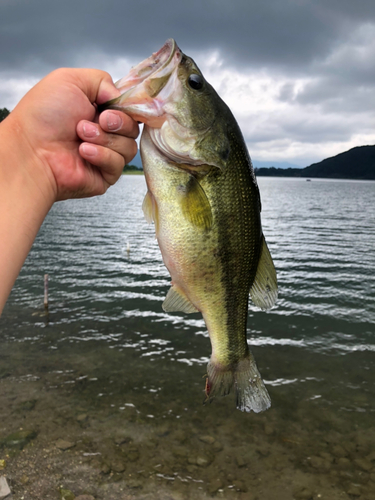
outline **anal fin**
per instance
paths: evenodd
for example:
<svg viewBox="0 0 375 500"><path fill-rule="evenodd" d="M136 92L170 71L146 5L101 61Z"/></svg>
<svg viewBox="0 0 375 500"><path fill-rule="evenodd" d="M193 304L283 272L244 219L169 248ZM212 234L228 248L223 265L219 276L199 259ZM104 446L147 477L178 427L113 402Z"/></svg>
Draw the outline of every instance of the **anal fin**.
<svg viewBox="0 0 375 500"><path fill-rule="evenodd" d="M174 312L179 311L183 312L188 313L200 312L196 308L181 290L177 290L175 286L172 286L169 290L165 299L162 305L164 312Z"/></svg>
<svg viewBox="0 0 375 500"><path fill-rule="evenodd" d="M273 261L266 243L264 236L262 234L261 248L257 271L250 293L251 298L254 304L264 310L270 309L275 304L278 294L277 279L276 272Z"/></svg>

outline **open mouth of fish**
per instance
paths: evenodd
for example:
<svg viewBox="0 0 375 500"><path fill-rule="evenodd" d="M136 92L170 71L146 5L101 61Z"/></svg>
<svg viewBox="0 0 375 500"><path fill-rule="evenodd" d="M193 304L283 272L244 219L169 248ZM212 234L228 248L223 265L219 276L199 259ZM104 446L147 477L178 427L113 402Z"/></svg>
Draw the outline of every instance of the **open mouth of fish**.
<svg viewBox="0 0 375 500"><path fill-rule="evenodd" d="M101 106L101 111L108 108L121 110L133 117L133 119L143 122L148 122L148 119L152 119L153 126L161 125L158 120L164 113L162 107L166 99L172 92L175 78L171 78L179 64L183 54L173 39L168 39L160 50L154 53L149 57L131 69L128 75L116 82L115 85L121 92L121 96L110 101ZM161 94L161 91L167 86L170 87Z"/></svg>
<svg viewBox="0 0 375 500"><path fill-rule="evenodd" d="M116 87L122 92L123 96L135 87L149 80L147 87L155 87L156 90L157 85L150 85L151 81L158 80L160 86L160 81L163 80L168 79L174 69L178 64L180 62L182 54L174 39L168 39L161 49L131 69L128 75L115 83Z"/></svg>

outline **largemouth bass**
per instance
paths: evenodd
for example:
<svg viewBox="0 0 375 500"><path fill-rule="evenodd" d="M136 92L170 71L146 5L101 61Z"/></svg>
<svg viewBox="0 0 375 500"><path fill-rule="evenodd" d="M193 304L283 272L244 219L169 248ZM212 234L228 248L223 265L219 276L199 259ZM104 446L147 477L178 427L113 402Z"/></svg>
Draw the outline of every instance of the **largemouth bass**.
<svg viewBox="0 0 375 500"><path fill-rule="evenodd" d="M237 123L228 107L205 79L194 61L180 50L174 40L170 38L160 50L132 69L128 75L115 84L122 93L120 97L106 103L103 107L121 110L144 124L140 147L142 160L148 189L143 205L146 218L154 222L156 235L163 259L172 279L171 287L163 304L164 311L201 312L208 330L212 347L212 355L207 368L206 395L208 401L219 395L227 395L234 387L237 395L237 409L248 412L261 412L270 406L270 399L247 343L246 334L249 295L256 306L266 310L272 307L277 297L277 282L275 269L262 232L260 195L248 151Z"/></svg>

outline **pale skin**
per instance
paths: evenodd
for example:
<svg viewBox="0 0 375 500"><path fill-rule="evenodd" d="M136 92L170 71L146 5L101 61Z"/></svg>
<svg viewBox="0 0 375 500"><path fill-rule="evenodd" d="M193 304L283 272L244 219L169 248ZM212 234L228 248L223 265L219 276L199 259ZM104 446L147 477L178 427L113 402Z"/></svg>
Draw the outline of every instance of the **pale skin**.
<svg viewBox="0 0 375 500"><path fill-rule="evenodd" d="M136 138L139 132L138 123L120 111L104 111L99 117L94 104L101 104L121 94L114 86L110 75L100 70L86 69L60 69L51 73L30 90L6 119L0 123L0 313L43 221L54 202L71 198L89 197L102 194L119 179L125 164L130 162L137 152Z"/></svg>

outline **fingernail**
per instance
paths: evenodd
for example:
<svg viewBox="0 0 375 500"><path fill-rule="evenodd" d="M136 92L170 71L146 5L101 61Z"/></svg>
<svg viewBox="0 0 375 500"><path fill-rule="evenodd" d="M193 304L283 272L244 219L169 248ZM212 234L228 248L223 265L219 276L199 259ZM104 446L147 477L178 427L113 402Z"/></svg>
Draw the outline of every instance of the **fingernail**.
<svg viewBox="0 0 375 500"><path fill-rule="evenodd" d="M107 125L109 130L114 131L118 130L121 128L122 124L122 120L119 115L110 112L108 113L107 114Z"/></svg>
<svg viewBox="0 0 375 500"><path fill-rule="evenodd" d="M93 124L89 122L85 122L83 125L83 132L86 137L90 138L98 136L99 134L98 128Z"/></svg>
<svg viewBox="0 0 375 500"><path fill-rule="evenodd" d="M83 144L82 147L83 153L88 156L96 156L98 153L96 146L89 144Z"/></svg>

